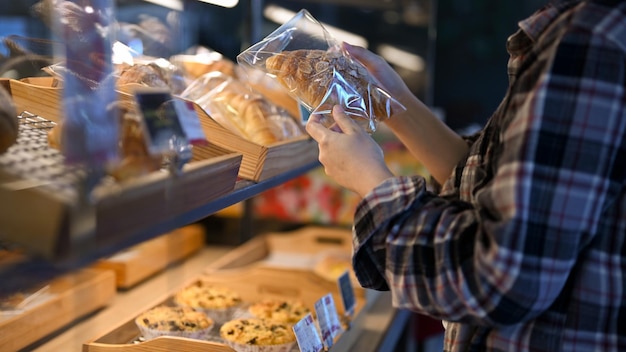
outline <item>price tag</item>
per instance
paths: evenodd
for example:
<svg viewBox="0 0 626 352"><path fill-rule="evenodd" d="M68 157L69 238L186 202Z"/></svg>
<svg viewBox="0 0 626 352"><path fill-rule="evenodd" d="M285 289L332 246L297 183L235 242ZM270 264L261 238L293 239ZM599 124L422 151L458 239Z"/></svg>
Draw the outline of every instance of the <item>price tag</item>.
<svg viewBox="0 0 626 352"><path fill-rule="evenodd" d="M203 130L197 113L192 102L179 99L174 100L174 106L185 134L187 138L192 145L204 145L208 144L205 134Z"/></svg>
<svg viewBox="0 0 626 352"><path fill-rule="evenodd" d="M349 275L349 271L347 269L338 279L338 284L340 291L345 312L347 316L352 316L354 313L356 302L355 295L351 280Z"/></svg>
<svg viewBox="0 0 626 352"><path fill-rule="evenodd" d="M155 155L171 153L171 140L176 139L182 140L186 138L175 107L173 99L169 91L154 89L140 90L135 92L135 98L138 104L141 114L146 133L146 138L148 142L148 148L151 154Z"/></svg>
<svg viewBox="0 0 626 352"><path fill-rule="evenodd" d="M302 352L319 352L323 350L324 346L322 342L317 329L315 323L311 314L309 313L297 323L292 328L294 332L299 349Z"/></svg>
<svg viewBox="0 0 626 352"><path fill-rule="evenodd" d="M334 340L343 330L341 326L334 301L332 294L329 293L317 301L314 306L317 315L317 319L319 324L323 342L326 347L328 348L332 347Z"/></svg>

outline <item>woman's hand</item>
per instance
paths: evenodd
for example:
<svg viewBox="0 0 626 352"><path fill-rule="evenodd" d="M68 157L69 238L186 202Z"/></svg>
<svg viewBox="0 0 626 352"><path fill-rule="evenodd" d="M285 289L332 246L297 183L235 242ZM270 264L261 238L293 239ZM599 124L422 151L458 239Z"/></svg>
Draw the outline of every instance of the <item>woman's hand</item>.
<svg viewBox="0 0 626 352"><path fill-rule="evenodd" d="M390 95L404 105L407 110L398 113L383 121L405 146L416 159L423 163L433 177L442 184L447 180L455 166L466 155L468 148L467 143L444 123L435 116L410 90L393 68L381 57L363 48L344 43L343 47L352 57L364 65Z"/></svg>
<svg viewBox="0 0 626 352"><path fill-rule="evenodd" d="M383 152L379 145L354 121L348 117L340 106L334 106L332 112L336 125L327 128L319 122L320 115L312 114L306 126L307 132L319 143L319 160L324 167L326 174L333 179L340 185L355 192L363 197L384 180L394 176L385 163Z"/></svg>
<svg viewBox="0 0 626 352"><path fill-rule="evenodd" d="M384 58L362 47L354 46L344 42L342 45L344 49L350 56L358 61L367 68L368 72L381 84L383 89L389 93L393 98L399 101L403 104L409 103L417 99L400 76L387 62Z"/></svg>

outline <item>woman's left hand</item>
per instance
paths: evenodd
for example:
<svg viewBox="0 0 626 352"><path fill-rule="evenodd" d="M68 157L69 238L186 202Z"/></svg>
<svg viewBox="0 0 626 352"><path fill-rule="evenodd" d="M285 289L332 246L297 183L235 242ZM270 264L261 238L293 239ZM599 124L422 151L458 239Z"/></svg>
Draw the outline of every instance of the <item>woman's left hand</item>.
<svg viewBox="0 0 626 352"><path fill-rule="evenodd" d="M312 114L305 128L312 138L319 143L319 160L324 167L325 173L340 185L357 193L363 197L384 180L394 176L385 163L383 151L376 141L354 121L348 117L340 106L334 106L332 112L336 125L328 128L321 124L319 115Z"/></svg>

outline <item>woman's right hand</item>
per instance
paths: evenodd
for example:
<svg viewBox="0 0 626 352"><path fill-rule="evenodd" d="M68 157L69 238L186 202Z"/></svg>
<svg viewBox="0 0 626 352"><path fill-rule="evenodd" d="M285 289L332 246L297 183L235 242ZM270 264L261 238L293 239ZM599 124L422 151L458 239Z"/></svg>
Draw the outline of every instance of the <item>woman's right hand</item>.
<svg viewBox="0 0 626 352"><path fill-rule="evenodd" d="M384 120L386 126L389 127L415 158L424 164L432 176L442 184L450 175L455 166L467 152L468 144L444 123L435 116L430 109L417 98L410 90L404 81L394 69L380 56L364 48L343 43L343 47L349 55L364 65L371 75L381 84L383 89L404 106L407 110L395 114L389 118Z"/></svg>
<svg viewBox="0 0 626 352"><path fill-rule="evenodd" d="M381 84L383 89L386 91L395 99L406 105L407 101L417 99L397 72L380 56L362 47L354 46L344 42L343 47L349 55L364 65L370 74Z"/></svg>

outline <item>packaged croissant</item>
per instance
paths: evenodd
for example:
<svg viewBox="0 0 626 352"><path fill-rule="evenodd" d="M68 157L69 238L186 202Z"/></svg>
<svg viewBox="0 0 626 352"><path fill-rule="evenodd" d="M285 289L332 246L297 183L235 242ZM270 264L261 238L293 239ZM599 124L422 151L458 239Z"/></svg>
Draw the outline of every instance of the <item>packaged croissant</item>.
<svg viewBox="0 0 626 352"><path fill-rule="evenodd" d="M405 110L404 106L386 92L366 68L343 49L341 45L308 11L303 9L292 18L262 40L240 53L237 57L238 64L246 70L261 70L275 79L312 114L321 114L329 127L334 122L330 113L334 105L341 105L349 115L370 133L375 131L379 122L389 118L395 114Z"/></svg>
<svg viewBox="0 0 626 352"><path fill-rule="evenodd" d="M203 108L213 119L225 128L246 139L261 145L268 145L302 135L302 131L296 120L283 109L273 104L247 85L228 75L216 71L207 73L191 83L187 89L181 94L181 98L193 101Z"/></svg>

